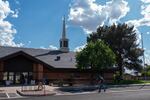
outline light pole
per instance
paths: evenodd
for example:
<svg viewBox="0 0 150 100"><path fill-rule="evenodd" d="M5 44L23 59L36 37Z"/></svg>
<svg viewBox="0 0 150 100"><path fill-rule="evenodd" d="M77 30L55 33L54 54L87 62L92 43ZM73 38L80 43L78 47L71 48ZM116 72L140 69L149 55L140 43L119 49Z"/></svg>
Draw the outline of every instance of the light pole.
<svg viewBox="0 0 150 100"><path fill-rule="evenodd" d="M145 76L145 81L146 79L146 71L145 68L146 70L145 65L145 57L144 52L145 52L144 48L143 37L143 33L141 33L141 43L143 51L143 66L145 74L144 78Z"/></svg>

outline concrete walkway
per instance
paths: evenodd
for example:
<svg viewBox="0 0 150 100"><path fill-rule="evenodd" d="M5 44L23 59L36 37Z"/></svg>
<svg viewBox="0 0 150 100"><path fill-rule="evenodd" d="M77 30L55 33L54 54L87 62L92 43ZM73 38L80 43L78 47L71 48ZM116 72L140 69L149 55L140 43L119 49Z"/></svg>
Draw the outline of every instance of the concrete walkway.
<svg viewBox="0 0 150 100"><path fill-rule="evenodd" d="M22 86L14 86L0 87L0 99L6 99L10 98L8 99L13 98L23 98L25 96L38 96L53 95L57 93L54 92L57 87L53 87L45 85L45 90L39 91L32 91L34 90L30 91L28 90L32 89L36 89L38 87L36 86L24 86L22 89ZM27 90L23 92L21 91L23 88Z"/></svg>
<svg viewBox="0 0 150 100"><path fill-rule="evenodd" d="M46 85L44 85L42 90L38 90L38 86L37 85L35 86L24 86L20 89L22 90L17 90L17 93L21 95L22 96L46 96L55 95L56 93L56 91L55 90L59 87L54 87Z"/></svg>

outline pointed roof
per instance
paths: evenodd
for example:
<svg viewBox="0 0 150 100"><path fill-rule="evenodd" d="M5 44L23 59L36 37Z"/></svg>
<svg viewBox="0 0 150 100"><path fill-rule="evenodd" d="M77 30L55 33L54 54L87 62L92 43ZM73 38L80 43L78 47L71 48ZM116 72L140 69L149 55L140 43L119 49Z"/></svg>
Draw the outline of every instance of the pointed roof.
<svg viewBox="0 0 150 100"><path fill-rule="evenodd" d="M65 15L63 18L63 23L62 36L60 40L60 51L65 52L69 52L69 40L66 36L66 28Z"/></svg>
<svg viewBox="0 0 150 100"><path fill-rule="evenodd" d="M66 39L66 27L65 16L63 18L63 24L62 35L62 39Z"/></svg>
<svg viewBox="0 0 150 100"><path fill-rule="evenodd" d="M54 68L67 68L72 69L76 68L75 52L62 52L58 50L50 50L42 49L26 48L12 47L8 47L0 46L0 60L4 60L10 57L12 57L18 55L23 55L32 59L38 61L47 65L51 68L53 67ZM57 60L57 57L60 57L60 60Z"/></svg>

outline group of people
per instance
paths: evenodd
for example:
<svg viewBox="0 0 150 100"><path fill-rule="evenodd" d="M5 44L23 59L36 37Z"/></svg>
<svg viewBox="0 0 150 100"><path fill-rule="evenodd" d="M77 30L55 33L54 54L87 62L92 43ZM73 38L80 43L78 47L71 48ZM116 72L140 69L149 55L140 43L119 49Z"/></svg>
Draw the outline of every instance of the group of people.
<svg viewBox="0 0 150 100"><path fill-rule="evenodd" d="M32 79L32 76L30 74L30 76L22 74L21 74L20 79L20 83L23 85L31 84L30 83Z"/></svg>

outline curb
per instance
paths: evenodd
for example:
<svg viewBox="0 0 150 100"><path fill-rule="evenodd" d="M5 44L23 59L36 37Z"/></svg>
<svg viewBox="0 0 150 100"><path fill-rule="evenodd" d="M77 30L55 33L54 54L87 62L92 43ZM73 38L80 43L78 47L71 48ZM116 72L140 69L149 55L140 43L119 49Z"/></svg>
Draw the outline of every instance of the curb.
<svg viewBox="0 0 150 100"><path fill-rule="evenodd" d="M76 92L76 91L80 92L84 91L88 92L93 91L97 89L98 89L98 85L95 85L91 86L79 86L65 87L61 87L56 90L67 92ZM107 85L105 86L109 89L110 88L117 88L126 87L130 87L143 86L150 86L150 84L125 84L123 85Z"/></svg>
<svg viewBox="0 0 150 100"><path fill-rule="evenodd" d="M121 87L128 87L141 86L150 86L150 84L130 84L116 85L108 85L106 84L107 87L111 88L116 87L114 88ZM77 89L90 88L97 88L99 86L97 85L91 85L87 86L78 86L64 87L60 87L57 89Z"/></svg>
<svg viewBox="0 0 150 100"><path fill-rule="evenodd" d="M128 87L141 86L150 86L150 84L126 84L122 85L106 85L111 88L112 86L112 88L115 87L113 88L122 87Z"/></svg>
<svg viewBox="0 0 150 100"><path fill-rule="evenodd" d="M22 92L18 90L16 90L17 93L22 96L52 96L57 94L55 92L43 94L25 94Z"/></svg>

